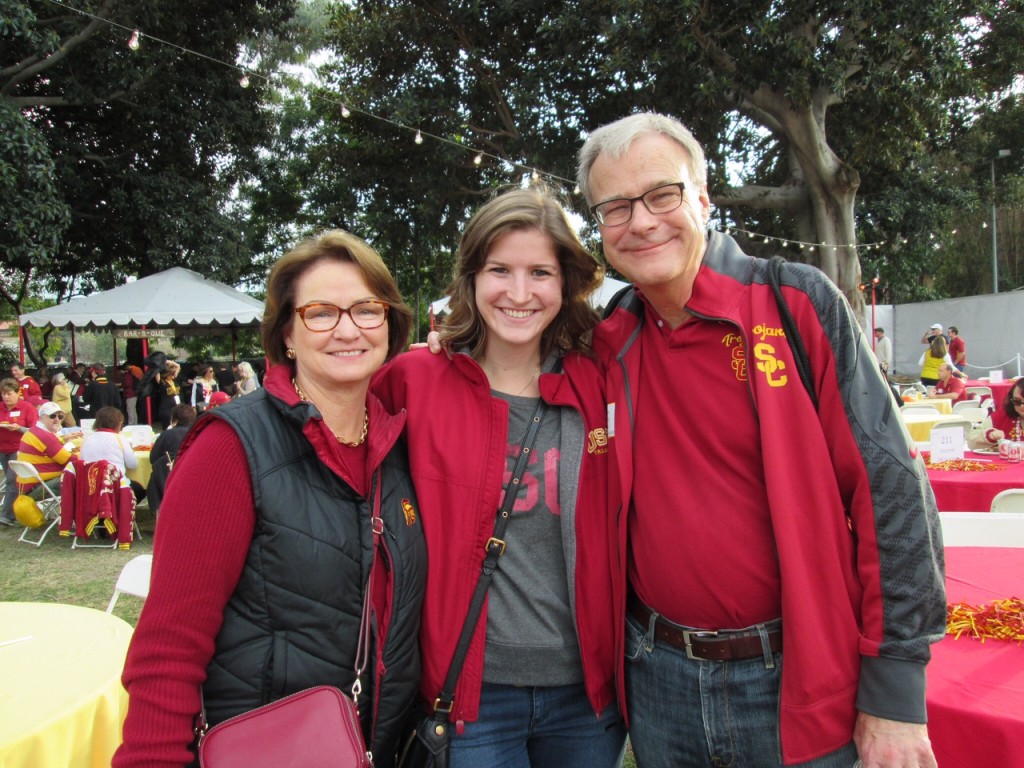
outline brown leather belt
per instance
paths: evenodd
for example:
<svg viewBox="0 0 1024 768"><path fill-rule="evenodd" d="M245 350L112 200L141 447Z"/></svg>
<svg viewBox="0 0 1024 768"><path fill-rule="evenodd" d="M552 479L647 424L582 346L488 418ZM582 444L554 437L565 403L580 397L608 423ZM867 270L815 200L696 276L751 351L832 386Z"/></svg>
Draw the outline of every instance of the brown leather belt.
<svg viewBox="0 0 1024 768"><path fill-rule="evenodd" d="M654 635L656 639L685 651L689 658L702 660L721 661L750 659L763 656L761 637L757 629L712 631L706 630L688 630L667 621L659 615L655 621ZM631 598L628 606L630 614L645 628L649 626L653 612L637 598ZM769 648L773 652L781 651L782 644L782 629L773 623L767 627Z"/></svg>

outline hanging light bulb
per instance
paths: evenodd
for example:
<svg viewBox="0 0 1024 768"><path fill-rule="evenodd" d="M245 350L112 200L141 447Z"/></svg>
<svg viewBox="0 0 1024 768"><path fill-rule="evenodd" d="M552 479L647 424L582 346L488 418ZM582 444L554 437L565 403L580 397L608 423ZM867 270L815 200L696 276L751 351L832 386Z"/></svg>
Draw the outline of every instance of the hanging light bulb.
<svg viewBox="0 0 1024 768"><path fill-rule="evenodd" d="M414 141L418 145L423 143L423 138L419 129L418 129L415 136Z"/></svg>
<svg viewBox="0 0 1024 768"><path fill-rule="evenodd" d="M240 77L239 83L242 88L248 88L250 84L249 76L245 72L241 78Z"/></svg>
<svg viewBox="0 0 1024 768"><path fill-rule="evenodd" d="M578 195L582 192L578 184L574 187L574 194Z"/></svg>
<svg viewBox="0 0 1024 768"><path fill-rule="evenodd" d="M532 172L531 177L531 181L536 182L539 180L539 174L535 168Z"/></svg>
<svg viewBox="0 0 1024 768"><path fill-rule="evenodd" d="M140 34L138 29L134 29L132 33L128 42L128 47L134 51L139 49L140 45Z"/></svg>
<svg viewBox="0 0 1024 768"><path fill-rule="evenodd" d="M341 114L343 118L349 118L351 114L350 110L343 104L341 106Z"/></svg>
<svg viewBox="0 0 1024 768"><path fill-rule="evenodd" d="M478 166L481 165L483 158L482 154L477 154L474 158L473 163Z"/></svg>

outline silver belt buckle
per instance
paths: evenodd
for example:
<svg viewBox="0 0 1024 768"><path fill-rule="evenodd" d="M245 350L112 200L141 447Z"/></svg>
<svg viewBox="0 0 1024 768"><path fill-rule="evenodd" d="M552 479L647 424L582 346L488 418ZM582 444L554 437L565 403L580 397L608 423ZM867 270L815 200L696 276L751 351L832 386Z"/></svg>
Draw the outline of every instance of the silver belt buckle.
<svg viewBox="0 0 1024 768"><path fill-rule="evenodd" d="M703 638L706 637L716 637L719 633L716 631L690 631L684 630L682 634L684 639L686 654L687 658L693 660L705 660L693 655L691 641L691 637Z"/></svg>

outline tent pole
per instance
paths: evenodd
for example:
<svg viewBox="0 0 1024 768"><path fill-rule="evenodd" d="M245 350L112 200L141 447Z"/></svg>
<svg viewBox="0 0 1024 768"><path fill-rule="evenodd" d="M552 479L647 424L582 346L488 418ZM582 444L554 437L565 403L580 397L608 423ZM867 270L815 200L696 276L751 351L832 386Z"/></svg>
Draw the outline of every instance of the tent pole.
<svg viewBox="0 0 1024 768"><path fill-rule="evenodd" d="M71 362L73 368L77 366L77 352L76 345L75 326L71 324L71 338L72 358Z"/></svg>
<svg viewBox="0 0 1024 768"><path fill-rule="evenodd" d="M18 336L19 340L19 367L24 368L25 364L25 355L24 332L24 328L19 323L19 332Z"/></svg>
<svg viewBox="0 0 1024 768"><path fill-rule="evenodd" d="M151 427L153 423L152 404L152 396L146 396L146 406L147 422ZM142 338L143 356L144 361L148 358L149 354L148 347L148 337L144 335ZM143 325L141 329L145 330L147 326ZM142 373L145 374L145 369Z"/></svg>

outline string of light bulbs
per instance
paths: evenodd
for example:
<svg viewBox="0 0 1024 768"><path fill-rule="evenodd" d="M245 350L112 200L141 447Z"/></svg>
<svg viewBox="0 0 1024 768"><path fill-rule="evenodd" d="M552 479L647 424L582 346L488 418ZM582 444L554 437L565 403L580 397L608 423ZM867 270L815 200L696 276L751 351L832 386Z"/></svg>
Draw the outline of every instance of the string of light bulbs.
<svg viewBox="0 0 1024 768"><path fill-rule="evenodd" d="M412 134L414 143L421 146L426 138L473 154L473 165L482 166L485 157L528 173L534 184L542 178L573 186L574 195L580 193L579 187L574 181L550 172L485 151L474 148L444 136L437 135L361 108L349 100L343 99L340 95L328 103L336 107L340 115L346 119L357 113L373 120ZM172 48L181 52L239 72L239 87L248 88L254 79L262 81L266 85L273 85L272 78L241 65L223 60L158 37L67 4L61 0L46 0L52 4L120 30L128 34L126 45L133 51L139 50L144 40ZM886 242L852 244L810 243L791 238L762 235L742 228L726 226L725 234L741 233L751 239L780 243L783 247L798 246L800 250L830 247L843 247L869 251L873 249L880 250Z"/></svg>
<svg viewBox="0 0 1024 768"><path fill-rule="evenodd" d="M533 166L468 146L452 139L425 131L363 109L338 96L329 103L336 106L341 116L347 119L354 112L379 122L390 125L413 135L413 142L420 146L427 138L473 154L473 165L480 166L488 158L528 173L534 183L542 178L573 186L576 194L580 192L574 181L551 172L543 171ZM46 0L52 4L120 30L128 34L126 45L133 51L138 51L146 41L173 48L188 55L192 55L235 71L239 73L239 85L247 89L254 80L260 80L267 85L273 85L271 77L235 63L222 60L155 36L67 4L61 0Z"/></svg>
<svg viewBox="0 0 1024 768"><path fill-rule="evenodd" d="M752 240L760 240L765 243L780 243L783 247L798 246L800 250L808 250L813 252L815 248L819 249L829 247L838 248L842 247L868 251L873 250L880 250L889 243L883 241L863 243L842 244L838 243L808 242L796 239L760 234L743 228L727 226L725 230L726 234L740 233ZM901 243L906 244L907 240L902 238Z"/></svg>

